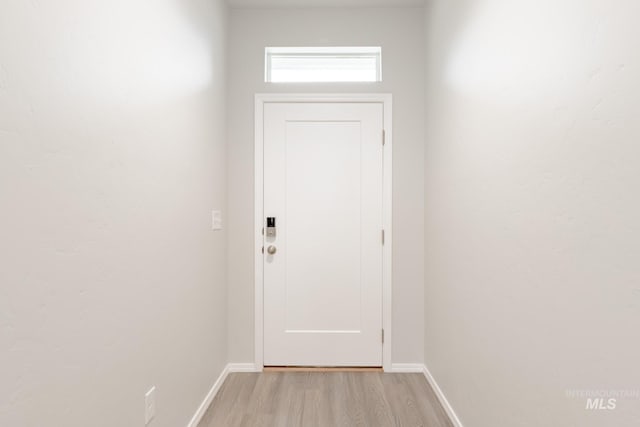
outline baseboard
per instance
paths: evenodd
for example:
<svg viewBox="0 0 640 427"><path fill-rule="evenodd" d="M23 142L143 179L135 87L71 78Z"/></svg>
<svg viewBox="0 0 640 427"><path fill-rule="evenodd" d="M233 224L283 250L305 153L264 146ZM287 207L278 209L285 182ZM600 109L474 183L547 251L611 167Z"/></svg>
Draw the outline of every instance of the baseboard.
<svg viewBox="0 0 640 427"><path fill-rule="evenodd" d="M261 369L257 369L256 365L253 363L231 363L228 365L229 371L230 373L241 372L260 372L263 370Z"/></svg>
<svg viewBox="0 0 640 427"><path fill-rule="evenodd" d="M422 371L427 381L436 395L443 408L447 414L451 421L454 427L463 427L463 426L449 402L437 383L435 379L431 374L426 365L422 365Z"/></svg>
<svg viewBox="0 0 640 427"><path fill-rule="evenodd" d="M199 423L205 414L225 380L230 372L230 364L227 364L215 382L189 423L187 427L197 427Z"/></svg>
<svg viewBox="0 0 640 427"><path fill-rule="evenodd" d="M421 363L392 363L391 373L423 373L425 366Z"/></svg>

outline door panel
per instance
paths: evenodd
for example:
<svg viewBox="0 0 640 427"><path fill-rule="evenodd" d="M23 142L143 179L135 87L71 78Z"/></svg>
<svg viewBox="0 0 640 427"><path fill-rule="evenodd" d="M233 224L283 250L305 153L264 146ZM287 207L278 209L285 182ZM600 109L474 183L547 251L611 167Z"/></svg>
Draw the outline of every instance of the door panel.
<svg viewBox="0 0 640 427"><path fill-rule="evenodd" d="M265 247L275 246L276 254L264 253L264 365L363 366L382 366L382 241L382 103L266 103L264 111L264 215L276 218L276 237L265 236Z"/></svg>

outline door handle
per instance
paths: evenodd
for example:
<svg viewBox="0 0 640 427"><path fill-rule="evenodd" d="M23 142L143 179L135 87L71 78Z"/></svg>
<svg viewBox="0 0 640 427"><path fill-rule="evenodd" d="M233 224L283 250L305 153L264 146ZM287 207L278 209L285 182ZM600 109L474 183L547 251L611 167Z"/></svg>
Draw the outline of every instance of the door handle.
<svg viewBox="0 0 640 427"><path fill-rule="evenodd" d="M273 255L277 252L277 248L275 246L271 245L267 247L267 250L268 254Z"/></svg>

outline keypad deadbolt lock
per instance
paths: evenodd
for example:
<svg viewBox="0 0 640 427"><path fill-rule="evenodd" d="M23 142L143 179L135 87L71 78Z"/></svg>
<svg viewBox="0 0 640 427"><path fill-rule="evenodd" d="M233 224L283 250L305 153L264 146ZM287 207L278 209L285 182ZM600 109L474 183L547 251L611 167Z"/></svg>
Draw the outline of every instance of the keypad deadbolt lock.
<svg viewBox="0 0 640 427"><path fill-rule="evenodd" d="M266 232L266 236L269 237L275 237L276 235L276 218L274 217L267 217Z"/></svg>

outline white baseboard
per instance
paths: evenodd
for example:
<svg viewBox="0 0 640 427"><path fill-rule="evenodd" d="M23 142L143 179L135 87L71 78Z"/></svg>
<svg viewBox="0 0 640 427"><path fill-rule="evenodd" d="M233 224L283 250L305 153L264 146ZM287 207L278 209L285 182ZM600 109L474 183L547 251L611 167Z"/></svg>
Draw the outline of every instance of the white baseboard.
<svg viewBox="0 0 640 427"><path fill-rule="evenodd" d="M391 373L423 373L425 368L424 364L420 363L392 363Z"/></svg>
<svg viewBox="0 0 640 427"><path fill-rule="evenodd" d="M215 382L189 423L187 427L197 427L199 423L205 414L222 385L230 372L229 366L231 365L227 364Z"/></svg>
<svg viewBox="0 0 640 427"><path fill-rule="evenodd" d="M429 371L426 365L422 365L422 371L427 380L437 397L445 411L449 417L454 427L463 427L463 426L449 402L434 378Z"/></svg>
<svg viewBox="0 0 640 427"><path fill-rule="evenodd" d="M219 376L192 418L187 427L197 427L202 418L213 401L216 395L229 374L237 372L261 372L261 369L257 369L255 363L228 363Z"/></svg>
<svg viewBox="0 0 640 427"><path fill-rule="evenodd" d="M230 373L239 372L261 372L262 370L263 369L258 369L254 363L231 363L228 365L229 371Z"/></svg>

